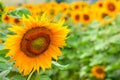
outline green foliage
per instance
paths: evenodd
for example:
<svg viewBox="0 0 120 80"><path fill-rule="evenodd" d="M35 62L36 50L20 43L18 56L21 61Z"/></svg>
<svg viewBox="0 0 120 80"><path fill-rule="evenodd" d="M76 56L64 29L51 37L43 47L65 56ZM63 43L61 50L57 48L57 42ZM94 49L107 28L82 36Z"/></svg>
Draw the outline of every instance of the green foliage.
<svg viewBox="0 0 120 80"><path fill-rule="evenodd" d="M0 24L2 21L2 16L4 12L5 8L5 7L2 3L1 1L0 4Z"/></svg>
<svg viewBox="0 0 120 80"><path fill-rule="evenodd" d="M31 15L32 14L28 9L24 8L17 8L17 9L9 12L8 15L9 15L15 18L21 18L23 15L28 16L26 15Z"/></svg>
<svg viewBox="0 0 120 80"><path fill-rule="evenodd" d="M59 58L59 63L64 64L69 64L69 67L68 65L67 70L54 70L56 69L52 70L57 72L50 75L53 80L63 80L61 79L68 80L98 80L97 78L90 76L92 67L97 65L101 65L105 67L106 76L104 80L119 80L120 72L120 53L119 55L120 49L120 15L118 14L115 19L108 24L98 23L100 22L95 21L85 26L81 24L76 24L71 23L71 21L68 22L64 25L69 25L69 28L71 28L71 32L68 37L67 44L67 45L63 50L62 48L63 54L63 56Z"/></svg>

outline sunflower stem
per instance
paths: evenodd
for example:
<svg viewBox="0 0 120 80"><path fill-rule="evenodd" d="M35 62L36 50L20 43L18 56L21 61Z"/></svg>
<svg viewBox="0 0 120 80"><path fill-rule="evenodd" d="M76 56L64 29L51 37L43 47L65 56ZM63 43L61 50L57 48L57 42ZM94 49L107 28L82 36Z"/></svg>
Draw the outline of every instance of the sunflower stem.
<svg viewBox="0 0 120 80"><path fill-rule="evenodd" d="M33 75L34 71L32 71L28 77L27 80L30 80L32 75Z"/></svg>

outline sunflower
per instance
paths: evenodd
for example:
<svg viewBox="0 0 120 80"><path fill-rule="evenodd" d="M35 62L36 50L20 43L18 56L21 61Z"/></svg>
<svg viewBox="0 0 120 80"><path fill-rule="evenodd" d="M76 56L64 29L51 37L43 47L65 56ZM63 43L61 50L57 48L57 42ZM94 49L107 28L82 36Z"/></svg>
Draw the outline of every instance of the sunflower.
<svg viewBox="0 0 120 80"><path fill-rule="evenodd" d="M32 10L32 15L35 16L33 15L37 16L35 15L41 15L47 10L48 10L45 5L44 8L42 4L40 5L41 4L35 6L36 9Z"/></svg>
<svg viewBox="0 0 120 80"><path fill-rule="evenodd" d="M110 13L108 14L112 17L114 17L118 11L118 8L116 4L117 4L115 0L106 0L104 4L104 8L106 9L107 13Z"/></svg>
<svg viewBox="0 0 120 80"><path fill-rule="evenodd" d="M100 2L96 2L95 7L98 9L102 9L103 8L103 4L105 3L98 1Z"/></svg>
<svg viewBox="0 0 120 80"><path fill-rule="evenodd" d="M82 22L81 21L81 17L82 17L80 12L78 11L74 11L72 14L72 18L73 22L78 23Z"/></svg>
<svg viewBox="0 0 120 80"><path fill-rule="evenodd" d="M91 22L92 21L94 16L91 14L90 13L92 12L88 11L86 11L82 13L82 22L83 24L87 24Z"/></svg>
<svg viewBox="0 0 120 80"><path fill-rule="evenodd" d="M93 74L96 78L100 79L104 79L105 75L105 68L102 66L94 66L92 69L92 76Z"/></svg>
<svg viewBox="0 0 120 80"><path fill-rule="evenodd" d="M100 10L99 10L97 14L97 17L96 17L98 21L101 21L99 22L103 21L106 16L109 16L109 12L108 14L107 11L104 9Z"/></svg>
<svg viewBox="0 0 120 80"><path fill-rule="evenodd" d="M22 20L18 18L12 18L12 20L11 20L13 25L21 25L22 24Z"/></svg>
<svg viewBox="0 0 120 80"><path fill-rule="evenodd" d="M62 14L65 15L70 18L72 14L72 11L71 10L68 10Z"/></svg>
<svg viewBox="0 0 120 80"><path fill-rule="evenodd" d="M17 34L13 35L11 35L6 39L5 46L6 44L5 48L10 50L8 54L5 56L11 56L11 61L15 61L15 63L14 67L17 68L20 73L23 73L23 75L27 75L28 74L32 71L34 72L35 71L39 72L39 68L42 68L40 69L44 70L51 67L52 58L56 59L55 60L59 59L57 57L62 55L60 48L66 45L65 41L66 37L69 32L69 31L66 26L61 26L63 25L63 21L61 21L57 23L50 23L50 21L45 17L46 15L44 14L40 17L38 17L38 16L34 18L30 16L27 18L23 17L22 19L24 24L24 26L14 26L11 28L8 29L12 31Z"/></svg>
<svg viewBox="0 0 120 80"><path fill-rule="evenodd" d="M59 9L58 9L55 7L52 7L48 8L47 12L48 16L53 17L57 15L59 13Z"/></svg>
<svg viewBox="0 0 120 80"><path fill-rule="evenodd" d="M69 10L69 5L67 3L63 2L62 1L59 5L60 11L64 13L65 12L68 10Z"/></svg>
<svg viewBox="0 0 120 80"><path fill-rule="evenodd" d="M35 6L32 4L27 4L23 5L23 7L29 9L31 11L35 9Z"/></svg>
<svg viewBox="0 0 120 80"><path fill-rule="evenodd" d="M5 23L10 23L12 18L8 15L4 14L2 17L2 21Z"/></svg>
<svg viewBox="0 0 120 80"><path fill-rule="evenodd" d="M82 8L82 2L75 2L71 4L71 6L72 10L81 10Z"/></svg>
<svg viewBox="0 0 120 80"><path fill-rule="evenodd" d="M68 10L64 13L63 14L61 18L62 19L66 20L64 21L67 22L68 22L71 17L72 13L71 14L71 10Z"/></svg>

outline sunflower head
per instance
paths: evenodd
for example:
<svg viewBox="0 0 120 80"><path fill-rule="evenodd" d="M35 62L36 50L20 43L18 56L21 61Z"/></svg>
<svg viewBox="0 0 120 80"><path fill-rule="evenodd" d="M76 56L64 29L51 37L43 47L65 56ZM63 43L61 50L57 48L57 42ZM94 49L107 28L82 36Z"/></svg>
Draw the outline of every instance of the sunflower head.
<svg viewBox="0 0 120 80"><path fill-rule="evenodd" d="M2 14L2 21L5 23L10 23L12 19L13 18L8 15L4 14L3 16Z"/></svg>
<svg viewBox="0 0 120 80"><path fill-rule="evenodd" d="M73 11L74 10L81 10L82 8L82 2L74 2L71 7Z"/></svg>
<svg viewBox="0 0 120 80"><path fill-rule="evenodd" d="M93 14L92 16L89 11L87 12L83 12L82 15L82 22L83 24L87 24L91 22L93 18Z"/></svg>
<svg viewBox="0 0 120 80"><path fill-rule="evenodd" d="M97 2L95 5L96 7L100 9L103 8L104 3L102 2Z"/></svg>
<svg viewBox="0 0 120 80"><path fill-rule="evenodd" d="M21 25L22 23L22 22L20 18L12 18L11 20L13 25Z"/></svg>
<svg viewBox="0 0 120 80"><path fill-rule="evenodd" d="M114 16L115 16L118 11L118 6L115 4L117 4L115 0L106 0L104 4L104 6L106 10L109 14L109 15L113 17Z"/></svg>
<svg viewBox="0 0 120 80"><path fill-rule="evenodd" d="M104 9L100 10L99 10L97 14L97 20L101 22L102 21L104 21L104 18L107 16L109 16L109 12L108 14L107 11Z"/></svg>
<svg viewBox="0 0 120 80"><path fill-rule="evenodd" d="M92 69L92 76L93 74L96 78L100 79L104 79L105 75L105 68L102 66L94 66Z"/></svg>
<svg viewBox="0 0 120 80"><path fill-rule="evenodd" d="M80 23L81 21L81 13L78 11L74 11L74 13L72 13L72 19L74 23Z"/></svg>
<svg viewBox="0 0 120 80"><path fill-rule="evenodd" d="M29 16L28 18L22 17L23 23L25 25L21 26L14 26L11 28L8 29L12 31L17 34L13 35L12 35L7 38L5 44L6 45L5 48L10 50L8 54L5 56L11 56L11 61L15 61L15 63L14 67L17 67L20 73L23 73L23 75L27 75L28 74L32 71L33 71L37 70L39 73L39 68L42 68L44 70L51 67L51 63L52 59L53 58L57 60L58 58L56 57L61 56L60 46L61 47L62 47L66 45L65 40L67 35L69 31L66 26L63 26L63 21L61 21L57 23L51 23L45 16L47 15L43 14L43 16L39 17L33 17Z"/></svg>

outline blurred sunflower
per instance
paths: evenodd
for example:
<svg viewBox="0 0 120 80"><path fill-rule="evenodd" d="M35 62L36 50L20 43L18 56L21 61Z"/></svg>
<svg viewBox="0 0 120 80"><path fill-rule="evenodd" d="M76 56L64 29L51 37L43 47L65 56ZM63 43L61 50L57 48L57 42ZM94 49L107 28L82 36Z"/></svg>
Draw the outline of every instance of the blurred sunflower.
<svg viewBox="0 0 120 80"><path fill-rule="evenodd" d="M57 57L62 55L62 54L59 48L64 46L66 45L65 40L67 35L69 31L67 28L68 27L62 26L64 21L61 21L57 23L49 23L51 22L47 19L45 14L40 17L38 17L38 16L34 18L30 16L27 18L23 17L22 19L24 24L24 27L18 26L13 26L10 30L17 34L13 35L9 35L7 39L6 38L5 46L6 44L5 48L10 50L8 54L5 56L11 56L11 61L15 61L15 63L14 67L17 67L20 73L23 73L23 75L27 75L28 74L32 71L34 72L35 71L39 72L39 68L42 68L44 70L51 67L52 58L57 59L55 60L59 59Z"/></svg>
<svg viewBox="0 0 120 80"><path fill-rule="evenodd" d="M48 8L47 12L48 16L53 17L57 15L59 13L59 9L58 9L55 7L52 7Z"/></svg>
<svg viewBox="0 0 120 80"><path fill-rule="evenodd" d="M60 19L65 21L66 23L69 19L69 17L68 17L64 15L63 16L62 15Z"/></svg>
<svg viewBox="0 0 120 80"><path fill-rule="evenodd" d="M92 76L93 74L96 78L100 79L104 79L105 75L105 68L102 66L94 66L92 69Z"/></svg>
<svg viewBox="0 0 120 80"><path fill-rule="evenodd" d="M12 18L8 15L4 14L3 16L2 14L2 21L5 23L10 23Z"/></svg>
<svg viewBox="0 0 120 80"><path fill-rule="evenodd" d="M59 5L60 11L64 13L65 12L68 10L69 10L69 5L67 3L63 2L62 1Z"/></svg>
<svg viewBox="0 0 120 80"><path fill-rule="evenodd" d="M67 11L63 13L65 15L69 17L70 18L72 14L72 11L71 10L67 10Z"/></svg>
<svg viewBox="0 0 120 80"><path fill-rule="evenodd" d="M103 21L106 16L109 16L109 12L108 14L105 9L101 9L103 10L99 10L97 14L97 17L96 17L98 21L101 21L99 22Z"/></svg>
<svg viewBox="0 0 120 80"><path fill-rule="evenodd" d="M104 8L106 9L107 13L109 13L110 16L114 17L118 11L118 8L116 4L117 4L115 0L106 0L104 4Z"/></svg>
<svg viewBox="0 0 120 80"><path fill-rule="evenodd" d="M88 12L83 12L82 15L82 22L83 24L87 24L91 22L93 20L93 16L94 15L90 14L89 10Z"/></svg>
<svg viewBox="0 0 120 80"><path fill-rule="evenodd" d="M101 2L96 2L95 7L98 9L102 9L103 8L103 4L105 3Z"/></svg>
<svg viewBox="0 0 120 80"><path fill-rule="evenodd" d="M73 22L78 23L82 22L81 21L81 17L82 17L80 12L78 11L74 11L72 14L72 18Z"/></svg>
<svg viewBox="0 0 120 80"><path fill-rule="evenodd" d="M23 7L29 9L31 11L35 9L35 6L32 4L27 4L23 5Z"/></svg>
<svg viewBox="0 0 120 80"><path fill-rule="evenodd" d="M12 20L11 20L13 25L21 25L22 24L22 20L21 20L18 18L12 18Z"/></svg>
<svg viewBox="0 0 120 80"><path fill-rule="evenodd" d="M75 2L71 4L71 6L72 10L81 10L82 8L82 2Z"/></svg>

